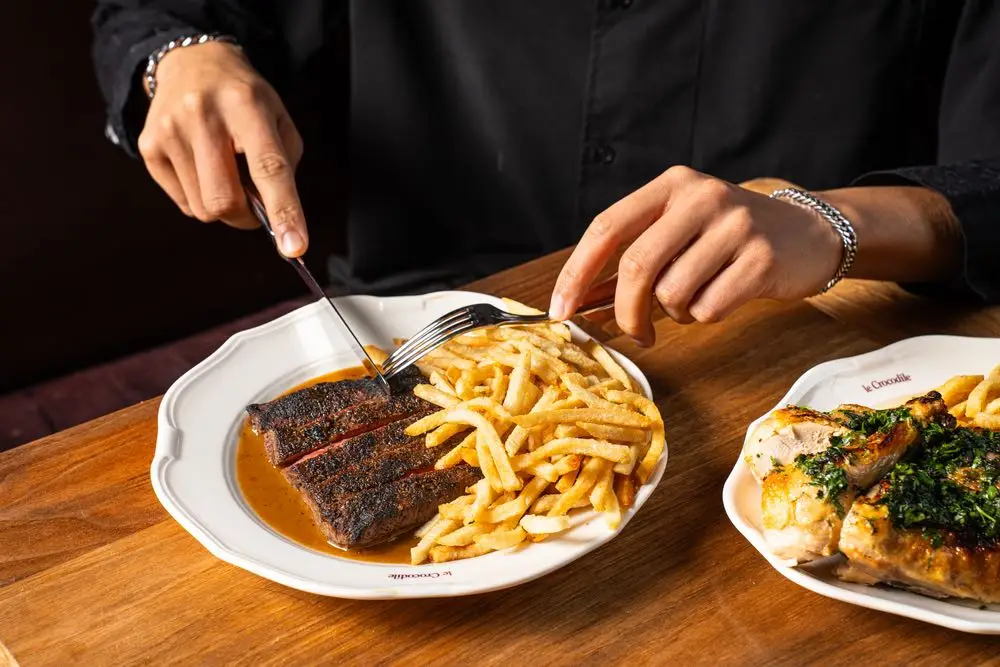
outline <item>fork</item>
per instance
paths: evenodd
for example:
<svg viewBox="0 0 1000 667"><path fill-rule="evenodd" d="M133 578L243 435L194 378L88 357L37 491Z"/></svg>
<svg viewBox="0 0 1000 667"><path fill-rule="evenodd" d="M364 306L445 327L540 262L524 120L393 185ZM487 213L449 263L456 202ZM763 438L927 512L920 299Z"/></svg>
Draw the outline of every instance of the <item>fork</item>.
<svg viewBox="0 0 1000 667"><path fill-rule="evenodd" d="M547 313L532 315L519 315L504 311L490 304L480 303L456 309L438 318L422 329L393 352L382 365L382 374L388 379L396 375L444 343L460 335L481 327L544 323L553 321ZM585 303L576 311L575 315L586 315L610 308L614 305L613 288L610 296L604 296Z"/></svg>

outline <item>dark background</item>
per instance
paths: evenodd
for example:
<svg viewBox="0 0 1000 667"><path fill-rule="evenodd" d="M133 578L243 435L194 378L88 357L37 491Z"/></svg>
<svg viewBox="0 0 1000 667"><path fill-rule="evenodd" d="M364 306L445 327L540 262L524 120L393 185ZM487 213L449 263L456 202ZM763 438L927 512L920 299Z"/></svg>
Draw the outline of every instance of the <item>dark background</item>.
<svg viewBox="0 0 1000 667"><path fill-rule="evenodd" d="M156 355L143 357L153 367L140 391L119 391L118 401L91 401L94 383L101 385L101 369L145 350L159 349L192 334L216 328L238 318L305 292L302 283L278 256L263 232L239 232L218 224L204 224L181 215L148 176L143 166L104 139L104 111L91 64L90 2L44 3L0 2L0 24L9 27L0 43L0 183L4 184L0 220L4 234L0 250L0 449L44 433L18 426L26 410L36 410L50 431L162 392L180 369L176 365L156 382ZM346 178L336 159L346 144L347 62L346 40L317 56L302 75L303 84L294 81L285 100L306 142L305 156L299 170L300 188L311 231L310 266L322 276L327 253L341 247ZM45 396L57 385L63 408L75 410L74 416L55 415ZM83 369L90 383L74 387L73 380Z"/></svg>

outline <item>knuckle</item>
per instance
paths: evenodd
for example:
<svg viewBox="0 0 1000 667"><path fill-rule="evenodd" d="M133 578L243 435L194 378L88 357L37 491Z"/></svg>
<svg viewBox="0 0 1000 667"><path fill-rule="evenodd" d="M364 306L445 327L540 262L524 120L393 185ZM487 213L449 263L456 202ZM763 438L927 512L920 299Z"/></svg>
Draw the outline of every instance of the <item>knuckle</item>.
<svg viewBox="0 0 1000 667"><path fill-rule="evenodd" d="M206 223L214 222L217 218L207 211L205 207L199 207L193 210L193 216L200 221Z"/></svg>
<svg viewBox="0 0 1000 667"><path fill-rule="evenodd" d="M687 181L691 180L699 175L697 171L685 165L673 165L664 172L664 176L672 180L679 181Z"/></svg>
<svg viewBox="0 0 1000 667"><path fill-rule="evenodd" d="M586 230L586 234L592 238L597 239L602 239L612 234L613 230L613 226L612 221L607 212L603 212L595 217Z"/></svg>
<svg viewBox="0 0 1000 667"><path fill-rule="evenodd" d="M155 124L155 130L159 135L168 137L176 135L177 127L177 122L173 115L169 114L162 114L157 120Z"/></svg>
<svg viewBox="0 0 1000 667"><path fill-rule="evenodd" d="M257 87L249 83L241 81L234 81L226 84L220 91L220 100L227 105L242 106L252 104L258 99L258 92Z"/></svg>
<svg viewBox="0 0 1000 667"><path fill-rule="evenodd" d="M698 194L704 199L710 202L717 203L725 201L730 196L731 188L729 184L719 179L711 178L707 178L698 183Z"/></svg>
<svg viewBox="0 0 1000 667"><path fill-rule="evenodd" d="M719 322L723 317L723 312L719 303L708 302L700 302L692 306L689 310L691 315L696 321L707 324Z"/></svg>
<svg viewBox="0 0 1000 667"><path fill-rule="evenodd" d="M678 309L684 304L685 300L681 290L675 282L666 279L660 281L653 292L657 300L664 308L671 309Z"/></svg>
<svg viewBox="0 0 1000 667"><path fill-rule="evenodd" d="M227 193L207 197L203 203L204 205L205 213L213 219L219 219L236 212L238 206L237 199L231 194Z"/></svg>
<svg viewBox="0 0 1000 667"><path fill-rule="evenodd" d="M295 227L302 221L302 216L298 206L292 203L277 206L271 215L278 228Z"/></svg>
<svg viewBox="0 0 1000 667"><path fill-rule="evenodd" d="M619 273L620 277L629 282L637 283L646 280L651 269L649 259L644 251L634 248L630 248L623 255L619 263Z"/></svg>
<svg viewBox="0 0 1000 667"><path fill-rule="evenodd" d="M276 150L258 155L254 157L251 166L251 171L254 176L258 178L269 179L286 175L290 170L290 165L287 157Z"/></svg>
<svg viewBox="0 0 1000 667"><path fill-rule="evenodd" d="M155 134L147 129L140 134L137 141L137 147L140 154L143 158L148 159L159 155L159 142Z"/></svg>
<svg viewBox="0 0 1000 667"><path fill-rule="evenodd" d="M749 238L754 233L755 227L755 221L753 215L747 207L743 206L738 206L731 212L726 221L727 229L728 233L738 238L745 239Z"/></svg>
<svg viewBox="0 0 1000 667"><path fill-rule="evenodd" d="M205 94L200 91L187 91L181 98L181 106L186 113L194 115L203 115L207 103Z"/></svg>

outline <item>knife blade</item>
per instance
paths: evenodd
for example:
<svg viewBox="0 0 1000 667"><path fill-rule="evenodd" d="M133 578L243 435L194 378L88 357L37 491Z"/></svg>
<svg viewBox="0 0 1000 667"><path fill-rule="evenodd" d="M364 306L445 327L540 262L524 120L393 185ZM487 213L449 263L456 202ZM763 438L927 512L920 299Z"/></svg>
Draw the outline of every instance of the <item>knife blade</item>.
<svg viewBox="0 0 1000 667"><path fill-rule="evenodd" d="M340 325L339 329L344 339L363 363L374 375L377 382L387 395L391 394L391 387L377 365L365 349L333 301L326 293L305 264L301 257L295 258L288 258L281 253L263 203L256 189L247 176L241 175L242 184L251 210L269 236L280 256L290 263L315 296L327 304L336 317L335 321L339 321Z"/></svg>

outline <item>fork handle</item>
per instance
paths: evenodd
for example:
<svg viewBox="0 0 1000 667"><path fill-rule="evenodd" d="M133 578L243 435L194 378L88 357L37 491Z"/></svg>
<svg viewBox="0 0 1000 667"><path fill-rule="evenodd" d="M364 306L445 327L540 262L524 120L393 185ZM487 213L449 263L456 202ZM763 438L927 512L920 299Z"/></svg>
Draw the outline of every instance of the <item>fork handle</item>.
<svg viewBox="0 0 1000 667"><path fill-rule="evenodd" d="M591 287L585 295L581 304L575 311L574 316L584 316L612 308L614 306L615 292L617 284L617 272L607 279Z"/></svg>

